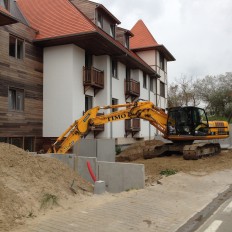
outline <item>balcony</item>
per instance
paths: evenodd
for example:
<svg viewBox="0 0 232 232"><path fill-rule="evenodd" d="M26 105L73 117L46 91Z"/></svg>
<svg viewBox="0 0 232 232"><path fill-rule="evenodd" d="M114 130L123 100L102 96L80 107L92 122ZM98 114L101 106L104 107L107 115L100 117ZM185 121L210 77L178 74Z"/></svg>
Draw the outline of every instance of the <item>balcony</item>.
<svg viewBox="0 0 232 232"><path fill-rule="evenodd" d="M130 134L132 134L132 137L138 132L140 131L140 119L136 118L132 119L125 120L125 129L126 137Z"/></svg>
<svg viewBox="0 0 232 232"><path fill-rule="evenodd" d="M104 88L104 71L99 70L93 67L87 68L88 67L83 67L83 77L84 93L86 93L86 92L89 88L93 88L94 90L94 97L98 92L98 91Z"/></svg>
<svg viewBox="0 0 232 232"><path fill-rule="evenodd" d="M125 91L126 101L130 96L133 102L136 98L140 96L140 82L136 81L132 79L128 79L130 80L125 80Z"/></svg>

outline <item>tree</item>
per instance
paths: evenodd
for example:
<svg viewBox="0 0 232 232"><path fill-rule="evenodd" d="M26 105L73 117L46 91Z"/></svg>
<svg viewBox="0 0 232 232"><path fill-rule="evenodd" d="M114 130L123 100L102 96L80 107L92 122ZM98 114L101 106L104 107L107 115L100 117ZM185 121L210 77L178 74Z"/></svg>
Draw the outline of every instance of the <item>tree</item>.
<svg viewBox="0 0 232 232"><path fill-rule="evenodd" d="M188 78L187 76L183 76L177 81L176 82L178 83L173 83L169 86L168 93L168 107L183 106L198 106L200 103L199 99L198 99L193 78Z"/></svg>
<svg viewBox="0 0 232 232"><path fill-rule="evenodd" d="M224 116L228 117L230 113L232 110L232 73L226 73L225 75L211 76L206 76L204 79L200 80L194 84L196 92L198 96L207 106L206 108L211 112L217 116Z"/></svg>

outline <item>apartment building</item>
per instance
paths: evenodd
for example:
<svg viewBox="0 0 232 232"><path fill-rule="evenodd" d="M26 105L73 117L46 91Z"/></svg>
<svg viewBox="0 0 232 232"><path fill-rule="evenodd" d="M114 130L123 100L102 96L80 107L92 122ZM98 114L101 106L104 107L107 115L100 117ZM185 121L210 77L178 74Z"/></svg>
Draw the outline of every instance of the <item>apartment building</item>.
<svg viewBox="0 0 232 232"><path fill-rule="evenodd" d="M143 22L139 20L131 30L119 27L120 21L107 9L103 5L87 0L30 0L0 0L0 53L4 54L0 59L0 107L1 111L0 126L0 140L9 142L30 150L46 149L44 145L60 135L75 120L81 117L85 111L93 107L134 101L140 98L152 101L165 110L166 105L167 62L175 60L171 54L164 46L157 43ZM87 138L115 138L118 144L130 143L137 139L152 139L157 132L145 120L135 119L106 124L95 128L88 134ZM141 36L141 29L146 36ZM150 42L144 44L143 40ZM110 113L110 109L104 113ZM30 143L30 147L26 144Z"/></svg>

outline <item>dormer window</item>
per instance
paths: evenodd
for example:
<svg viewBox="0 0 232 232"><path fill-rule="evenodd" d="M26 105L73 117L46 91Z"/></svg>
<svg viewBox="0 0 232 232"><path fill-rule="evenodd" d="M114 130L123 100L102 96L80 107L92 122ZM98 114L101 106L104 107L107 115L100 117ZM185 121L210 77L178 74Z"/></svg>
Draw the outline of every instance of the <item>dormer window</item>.
<svg viewBox="0 0 232 232"><path fill-rule="evenodd" d="M4 0L5 9L9 11L10 9L10 0Z"/></svg>
<svg viewBox="0 0 232 232"><path fill-rule="evenodd" d="M129 49L129 36L127 35L125 35L125 47Z"/></svg>
<svg viewBox="0 0 232 232"><path fill-rule="evenodd" d="M115 37L115 24L111 24L110 27L110 34L114 39Z"/></svg>
<svg viewBox="0 0 232 232"><path fill-rule="evenodd" d="M98 27L103 28L103 18L102 14L98 12L97 21L97 25Z"/></svg>

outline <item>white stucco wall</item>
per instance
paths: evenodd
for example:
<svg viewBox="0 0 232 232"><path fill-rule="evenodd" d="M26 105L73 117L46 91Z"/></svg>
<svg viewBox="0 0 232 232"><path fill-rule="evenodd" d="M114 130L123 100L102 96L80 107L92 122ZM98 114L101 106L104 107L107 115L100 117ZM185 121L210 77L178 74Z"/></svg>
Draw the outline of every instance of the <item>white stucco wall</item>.
<svg viewBox="0 0 232 232"><path fill-rule="evenodd" d="M94 99L94 106L101 106L110 105L111 103L110 88L111 90L110 75L110 67L111 69L110 57L107 55L103 55L105 56L94 56L93 65L96 68L104 71L104 89L100 90L96 95ZM99 138L110 138L111 136L111 130L109 122L108 124L105 124L105 128L103 132L102 132L96 137ZM103 112L106 114L110 112L111 111L107 110L105 111L100 111L98 112Z"/></svg>
<svg viewBox="0 0 232 232"><path fill-rule="evenodd" d="M149 65L155 70L156 70L155 67L156 69L155 65L156 67L156 51L154 50L151 50L147 51L140 51L135 53L139 56Z"/></svg>
<svg viewBox="0 0 232 232"><path fill-rule="evenodd" d="M83 50L74 45L65 45L61 46L57 46L46 48L44 50L44 85L43 94L44 98L43 105L43 137L56 137L63 133L73 121L81 116L84 109L85 101L83 91L83 82L82 78L83 68L85 61L85 54Z"/></svg>
<svg viewBox="0 0 232 232"><path fill-rule="evenodd" d="M125 81L126 73L126 66L123 64L119 62L117 64L117 74L118 72L117 78L114 78L110 76L112 79L112 98L118 99L118 103L120 104L124 104L125 102L124 82ZM112 124L112 137L115 138L124 138L125 132L125 121L118 121L110 124ZM122 108L118 109L120 110L124 109Z"/></svg>
<svg viewBox="0 0 232 232"><path fill-rule="evenodd" d="M85 66L85 51L74 45L65 45L44 48L44 110L43 115L44 119L43 128L43 137L58 137L64 132L73 121L81 117L85 107L85 97L83 83L83 66ZM112 98L118 99L118 103L123 105L126 101L130 102L132 98L125 99L124 84L126 76L126 66L118 61L118 78L112 78L111 73L111 58L107 55L102 56L93 56L93 66L98 69L104 71L104 89L100 90L94 97L94 92L91 88L85 93L93 97L93 106L97 106L111 105ZM166 99L159 96L160 90L160 81L166 83L167 74L155 65L159 58L158 52L152 51L140 52L140 57L142 58L160 74L161 78L157 82L157 88L158 98L156 94L155 79L154 84L153 92L149 92L150 86L149 76L147 76L147 88L143 88L143 72L140 70L131 70L131 78L140 82L140 98L151 101L159 107L166 108ZM114 138L125 139L125 121L119 121L117 122L105 124L105 131L98 134L97 138ZM148 139L153 137L157 130L146 121L141 119L141 131L134 137ZM88 138L93 138L93 133L89 133ZM104 114L112 112L108 110ZM131 135L127 137L130 139Z"/></svg>

